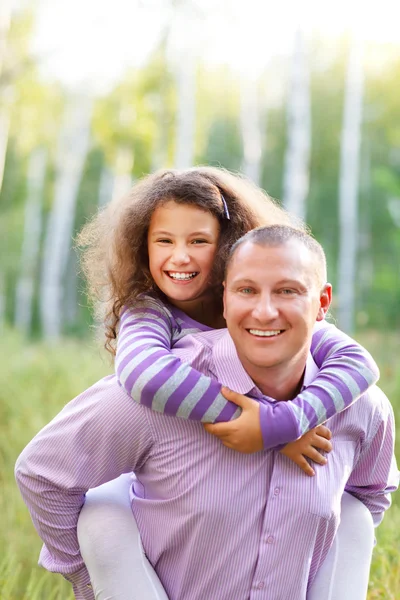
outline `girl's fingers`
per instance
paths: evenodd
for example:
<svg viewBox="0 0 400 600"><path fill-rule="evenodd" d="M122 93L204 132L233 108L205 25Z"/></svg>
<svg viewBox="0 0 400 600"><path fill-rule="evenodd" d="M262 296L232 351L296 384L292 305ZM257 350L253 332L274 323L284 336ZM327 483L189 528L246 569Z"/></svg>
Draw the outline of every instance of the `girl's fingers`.
<svg viewBox="0 0 400 600"><path fill-rule="evenodd" d="M303 472L309 476L311 476L315 475L315 472L311 466L304 457L305 456L302 456L295 460L296 463L300 468Z"/></svg>
<svg viewBox="0 0 400 600"><path fill-rule="evenodd" d="M305 454L307 457L317 464L324 465L327 461L326 457L322 455L319 451L314 448L310 448Z"/></svg>
<svg viewBox="0 0 400 600"><path fill-rule="evenodd" d="M329 428L323 425L316 427L315 430L314 430L316 434L329 440L332 438L332 434Z"/></svg>
<svg viewBox="0 0 400 600"><path fill-rule="evenodd" d="M322 450L326 452L331 452L333 448L332 444L329 440L324 437L316 436L314 440L312 442L312 446L320 450Z"/></svg>

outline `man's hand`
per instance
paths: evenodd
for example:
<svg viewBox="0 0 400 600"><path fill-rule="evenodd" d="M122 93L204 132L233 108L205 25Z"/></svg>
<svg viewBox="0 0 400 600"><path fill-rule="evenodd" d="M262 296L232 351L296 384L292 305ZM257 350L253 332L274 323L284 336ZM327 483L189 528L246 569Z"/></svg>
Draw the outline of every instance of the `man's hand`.
<svg viewBox="0 0 400 600"><path fill-rule="evenodd" d="M332 436L331 431L326 427L321 425L306 433L300 438L294 442L288 443L280 452L285 455L298 465L307 475L311 476L315 475L315 472L306 459L306 457L318 464L322 465L326 464L327 460L318 450L319 449L329 453L333 449L330 440Z"/></svg>
<svg viewBox="0 0 400 600"><path fill-rule="evenodd" d="M253 453L263 449L263 441L259 415L260 411L259 403L252 399L232 391L227 388L222 388L222 393L226 399L241 407L242 411L241 416L232 421L213 424L203 424L207 432L219 438L222 442L227 447L243 453Z"/></svg>

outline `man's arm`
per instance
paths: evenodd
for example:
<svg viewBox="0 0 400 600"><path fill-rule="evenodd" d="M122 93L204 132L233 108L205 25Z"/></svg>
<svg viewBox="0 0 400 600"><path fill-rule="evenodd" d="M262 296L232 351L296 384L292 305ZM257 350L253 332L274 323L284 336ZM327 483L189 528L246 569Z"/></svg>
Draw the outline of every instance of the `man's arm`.
<svg viewBox="0 0 400 600"><path fill-rule="evenodd" d="M50 571L62 573L73 585L78 600L93 600L93 592L88 586L89 578L80 553L77 537L77 523L87 490L140 467L145 461L152 443L151 431L146 416L146 409L135 405L116 382L115 377L107 377L94 385L67 405L25 448L18 459L15 470L17 483L30 512L34 525L45 544L40 557L41 564Z"/></svg>
<svg viewBox="0 0 400 600"><path fill-rule="evenodd" d="M394 441L395 429L393 411L389 402L381 390L374 388L370 393L376 395L378 401L371 425L371 431L362 442L360 456L350 476L345 489L365 504L372 514L374 524L376 528L383 519L384 512L390 507L391 501L390 495L399 487L399 473L394 455Z"/></svg>

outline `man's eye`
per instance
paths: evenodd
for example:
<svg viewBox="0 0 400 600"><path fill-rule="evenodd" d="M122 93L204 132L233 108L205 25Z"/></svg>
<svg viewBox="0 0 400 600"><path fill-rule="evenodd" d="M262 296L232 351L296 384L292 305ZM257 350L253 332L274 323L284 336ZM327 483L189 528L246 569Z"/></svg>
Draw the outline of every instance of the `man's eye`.
<svg viewBox="0 0 400 600"><path fill-rule="evenodd" d="M241 293L245 295L248 295L253 293L255 291L251 288L242 288L238 291Z"/></svg>
<svg viewBox="0 0 400 600"><path fill-rule="evenodd" d="M282 295L286 295L288 296L297 294L296 293L296 291L292 289L285 288L285 289L280 290L280 292Z"/></svg>

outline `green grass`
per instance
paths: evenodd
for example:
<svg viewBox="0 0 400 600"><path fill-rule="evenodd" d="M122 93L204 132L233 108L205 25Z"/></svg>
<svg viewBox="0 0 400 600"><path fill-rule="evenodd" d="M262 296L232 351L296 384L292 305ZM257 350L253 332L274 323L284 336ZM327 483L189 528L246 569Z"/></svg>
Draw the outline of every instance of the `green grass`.
<svg viewBox="0 0 400 600"><path fill-rule="evenodd" d="M31 344L27 345L15 334L5 332L0 343L0 354L2 358L0 366L0 484L1 488L0 507L1 520L0 535L0 546L3 550L0 560L0 600L72 600L70 586L61 576L48 573L36 565L41 543L32 526L28 512L20 497L14 481L13 470L16 457L33 435L57 413L63 405L98 379L113 370L109 361L94 343L64 340L58 345ZM371 572L369 600L394 600L400 598L400 500L396 493L393 505L377 532L378 544L375 549ZM397 419L397 442L396 455L400 463L400 371L397 366L400 353L400 332L389 334L368 333L358 338L372 352L381 368L381 386L392 401Z"/></svg>

